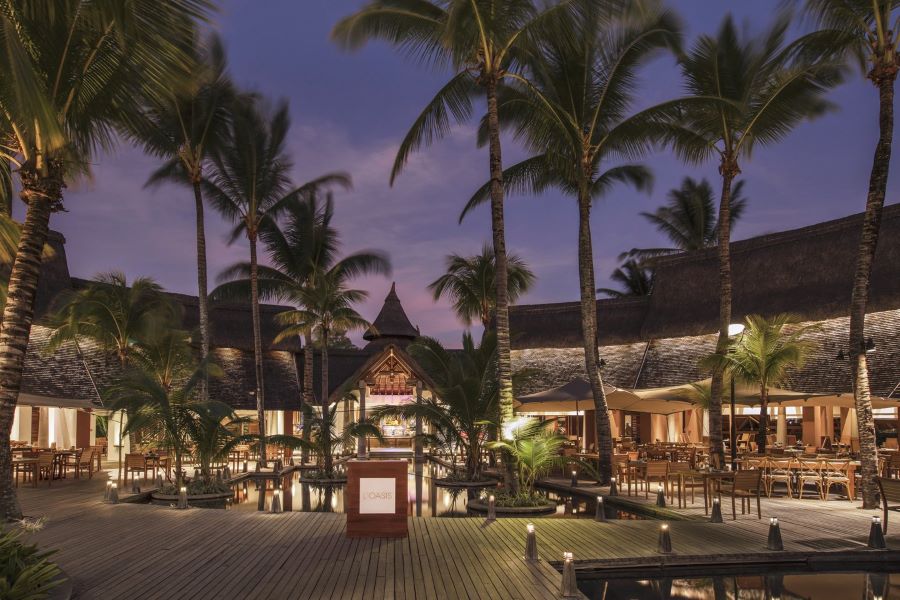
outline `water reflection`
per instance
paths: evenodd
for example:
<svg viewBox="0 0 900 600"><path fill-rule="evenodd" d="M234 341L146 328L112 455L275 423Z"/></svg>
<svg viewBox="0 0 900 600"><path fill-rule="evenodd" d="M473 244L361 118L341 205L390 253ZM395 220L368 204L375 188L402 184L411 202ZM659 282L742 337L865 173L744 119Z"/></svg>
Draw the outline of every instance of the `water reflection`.
<svg viewBox="0 0 900 600"><path fill-rule="evenodd" d="M789 573L743 574L703 578L615 579L588 579L580 576L579 588L591 600L729 600L748 599L771 600L832 600L840 598L861 598L865 600L889 599L889 591L900 586L900 574L858 573Z"/></svg>

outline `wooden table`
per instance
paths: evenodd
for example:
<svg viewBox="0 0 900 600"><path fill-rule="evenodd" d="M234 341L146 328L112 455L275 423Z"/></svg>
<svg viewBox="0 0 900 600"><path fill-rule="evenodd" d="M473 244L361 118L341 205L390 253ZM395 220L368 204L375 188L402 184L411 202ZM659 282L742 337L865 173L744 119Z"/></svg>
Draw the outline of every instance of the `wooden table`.
<svg viewBox="0 0 900 600"><path fill-rule="evenodd" d="M15 470L17 465L31 465L33 477L33 486L36 487L38 486L39 473L38 458L31 458L19 457L19 458L12 458L13 472L16 482L16 486L18 486L18 481L17 474Z"/></svg>

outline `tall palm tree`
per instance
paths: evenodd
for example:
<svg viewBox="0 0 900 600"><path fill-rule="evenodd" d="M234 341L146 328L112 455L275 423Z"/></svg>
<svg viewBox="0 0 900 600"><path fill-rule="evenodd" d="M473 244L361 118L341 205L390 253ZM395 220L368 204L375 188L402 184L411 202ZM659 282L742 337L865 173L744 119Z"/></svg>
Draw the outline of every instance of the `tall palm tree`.
<svg viewBox="0 0 900 600"><path fill-rule="evenodd" d="M488 330L477 347L469 333L463 334L463 347L461 351L448 351L436 340L424 337L408 347L408 352L431 378L435 386L435 397L416 403L393 406L382 406L373 411L372 418L376 420L386 417L401 417L407 419L420 419L429 424L447 439L460 443L466 450L466 481L478 481L481 477L483 445L489 437L497 415L496 348L496 335Z"/></svg>
<svg viewBox="0 0 900 600"><path fill-rule="evenodd" d="M260 432L265 432L265 412L262 349L259 308L257 244L261 228L311 189L324 185L350 186L350 177L342 173L329 174L300 187L293 187L289 178L289 172L292 166L285 147L290 123L287 104L282 102L271 112L259 98L243 97L232 102L230 122L221 148L212 155L210 174L203 182L203 188L209 200L223 215L236 223L231 236L231 243L244 234L249 242L250 259L249 264L250 296L253 330L257 412ZM260 464L266 465L266 445L264 435L260 442Z"/></svg>
<svg viewBox="0 0 900 600"><path fill-rule="evenodd" d="M320 270L313 277L311 284L299 289L295 298L298 308L277 314L276 318L284 327L275 341L304 334L310 330L318 339L321 350L321 418L326 424L329 420L329 371L327 339L335 331L348 332L367 328L370 324L352 307L368 297L367 291L349 288L350 281L360 273L356 267L339 261L326 270ZM328 427L323 429L326 439L322 440L325 474L330 477L333 473L333 460Z"/></svg>
<svg viewBox="0 0 900 600"><path fill-rule="evenodd" d="M879 99L879 134L870 175L862 231L858 249L850 309L849 350L859 428L863 503L866 508L877 508L877 449L866 353L864 347L864 325L872 267L877 246L890 166L894 125L894 95L900 60L898 49L897 9L900 5L899 0L806 0L806 9L823 29L828 49L848 51L857 57L866 77L877 88Z"/></svg>
<svg viewBox="0 0 900 600"><path fill-rule="evenodd" d="M576 3L568 2L538 7L530 0L370 0L359 11L341 20L334 28L332 36L345 47L356 49L373 39L384 40L416 59L450 67L455 73L416 119L399 147L391 175L391 183L397 177L411 153L448 133L451 119L460 124L472 117L473 97L483 95L487 109L487 128L490 181L490 208L493 249L496 260L496 328L498 348L498 371L500 413L503 420L510 420L514 416L509 323L508 263L505 238L503 173L498 104L498 89L508 80L517 78L521 60L548 21L559 13L574 10ZM507 470L511 482L515 471Z"/></svg>
<svg viewBox="0 0 900 600"><path fill-rule="evenodd" d="M634 260L630 259L614 270L611 276L612 280L620 284L623 289L619 290L610 288L600 288L596 291L609 297L618 298L624 297L645 296L650 294L653 282L653 270Z"/></svg>
<svg viewBox="0 0 900 600"><path fill-rule="evenodd" d="M435 302L444 296L449 299L457 316L468 327L478 318L486 332L492 328L496 310L496 265L495 256L491 247L486 244L482 248L481 253L473 256L464 256L452 254L445 257L446 272L427 286L432 291ZM530 289L535 279L534 274L523 260L514 254L507 254L507 273L508 277L507 290L509 303L515 303L518 298Z"/></svg>
<svg viewBox="0 0 900 600"><path fill-rule="evenodd" d="M314 185L304 186L303 198L287 206L283 227L273 220L266 221L260 228L260 237L267 251L272 266L258 266L257 290L261 300L284 302L302 307L305 290L313 286L317 274L341 263L341 268L361 275L390 273L390 263L387 257L379 251L363 250L339 259L340 240L338 232L332 224L334 205L332 197L327 194L323 202ZM250 263L242 262L231 266L219 275L220 284L212 293L213 301L248 300L251 296ZM316 403L313 388L313 329L310 327L300 333L304 341L303 402L311 407ZM309 423L303 419L303 440L309 441ZM307 450L303 448L304 460Z"/></svg>
<svg viewBox="0 0 900 600"><path fill-rule="evenodd" d="M713 157L717 159L722 182L717 221L718 225L719 331L716 352L722 358L728 349L728 327L731 321L732 288L730 249L733 180L741 173L741 162L760 146L770 145L780 141L801 123L824 113L832 107L824 98L827 92L841 81L841 67L834 62L810 58L805 49L806 38L787 45L785 40L790 23L790 14L782 13L767 30L754 37L738 29L730 16L726 16L715 37L703 34L680 62L688 93L700 97L721 97L721 102L696 102L686 106L679 126L672 126L670 139L681 158L693 162L700 162ZM722 412L723 374L721 368L715 368L712 375L710 415L710 453L719 464L724 464L722 441Z"/></svg>
<svg viewBox="0 0 900 600"><path fill-rule="evenodd" d="M648 258L714 247L718 239L718 226L715 195L710 183L703 177L699 182L690 177L685 177L680 187L669 191L667 203L651 213L641 212L641 216L645 218L670 240L672 248L633 249L620 255L620 259L632 258L641 261ZM730 196L730 228L741 217L746 207L746 199L742 194L745 181L739 181L734 183Z"/></svg>
<svg viewBox="0 0 900 600"><path fill-rule="evenodd" d="M669 102L634 114L630 111L636 94L636 78L640 67L662 50L678 46L680 27L671 12L650 12L641 17L610 22L604 10L596 8L573 18L556 20L552 32L542 44L540 58L529 64L530 82L508 88L501 98L501 114L531 151L540 153L506 169L503 180L510 189L539 193L553 186L576 198L578 211L578 256L582 330L586 372L594 398L601 481L607 481L611 475L612 439L608 410L599 367L596 293L591 218L592 205L619 183L630 184L640 190L648 190L653 179L648 169L640 164L621 164L621 160L636 159L649 149L660 134L655 119L670 113L675 105ZM482 186L468 203L464 213L484 200L486 187Z"/></svg>
<svg viewBox="0 0 900 600"><path fill-rule="evenodd" d="M10 279L8 296L0 329L0 462L0 517L21 517L11 478L9 435L22 378L24 358L33 318L34 299L40 274L41 256L48 235L50 214L63 209L63 189L76 176L87 171L96 152L114 145L113 129L139 108L137 99L163 90L184 75L185 47L193 35L196 21L205 19L211 8L210 0L135 0L127 3L68 0L47 3L3 0L0 63L6 76L0 82L0 100L5 108L0 113L0 131L5 135L0 146L0 159L14 164L19 180L20 197L28 207Z"/></svg>
<svg viewBox="0 0 900 600"><path fill-rule="evenodd" d="M220 39L214 33L204 45L195 37L189 64L191 77L165 94L149 99L148 105L139 118L134 120L130 133L132 138L150 154L165 160L164 164L151 175L146 185L155 186L166 181L189 185L193 189L196 219L196 242L200 347L201 361L207 361L210 341L208 299L207 265L202 184L205 165L220 148L227 130L230 106L234 97L234 89L227 73L225 52ZM201 397L207 397L208 385L205 379L200 386Z"/></svg>
<svg viewBox="0 0 900 600"><path fill-rule="evenodd" d="M710 366L716 366L736 379L751 385L758 385L760 390L760 406L759 429L757 436L757 449L760 454L764 454L766 449L768 424L768 388L782 383L791 369L801 368L813 345L802 337L816 328L812 326L795 326L797 319L790 314L780 314L768 319L760 315L750 315L746 317L743 335L725 355L713 354L705 363Z"/></svg>

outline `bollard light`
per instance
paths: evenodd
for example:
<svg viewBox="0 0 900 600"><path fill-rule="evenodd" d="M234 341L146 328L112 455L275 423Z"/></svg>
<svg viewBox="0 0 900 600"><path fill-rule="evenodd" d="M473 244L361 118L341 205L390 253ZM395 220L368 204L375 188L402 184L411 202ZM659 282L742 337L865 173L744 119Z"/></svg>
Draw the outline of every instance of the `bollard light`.
<svg viewBox="0 0 900 600"><path fill-rule="evenodd" d="M575 574L573 554L570 552L563 552L563 558L564 562L563 566L561 588L561 598L567 599L572 598L580 598L581 594L577 587L576 574Z"/></svg>
<svg viewBox="0 0 900 600"><path fill-rule="evenodd" d="M565 515L569 515L573 514L573 503L571 498L567 498L565 501L564 506L564 513Z"/></svg>
<svg viewBox="0 0 900 600"><path fill-rule="evenodd" d="M277 514L281 513L283 512L281 496L282 489L276 488L273 493L273 497L271 505L271 512Z"/></svg>
<svg viewBox="0 0 900 600"><path fill-rule="evenodd" d="M773 551L780 551L784 550L783 542L780 530L778 519L773 516L770 520L770 525L767 542L767 549Z"/></svg>
<svg viewBox="0 0 900 600"><path fill-rule="evenodd" d="M881 519L877 516L873 516L872 519L868 541L868 547L871 549L886 549L886 543L881 523Z"/></svg>
<svg viewBox="0 0 900 600"><path fill-rule="evenodd" d="M573 470L571 473L571 487L577 487L578 484L577 471Z"/></svg>
<svg viewBox="0 0 900 600"><path fill-rule="evenodd" d="M199 480L201 476L201 472L199 468L195 468L194 470L193 479L195 480Z"/></svg>
<svg viewBox="0 0 900 600"><path fill-rule="evenodd" d="M248 463L245 459L245 461L243 461L242 470L243 473L247 473L248 471Z"/></svg>
<svg viewBox="0 0 900 600"><path fill-rule="evenodd" d="M526 535L525 560L529 562L537 562L539 559L537 546L535 526L531 523L526 524Z"/></svg>
<svg viewBox="0 0 900 600"><path fill-rule="evenodd" d="M186 486L182 485L180 488L178 497L177 508L180 509L188 509L187 490Z"/></svg>
<svg viewBox="0 0 900 600"><path fill-rule="evenodd" d="M722 523L723 521L720 502L719 498L714 498L712 501L712 510L710 520L710 522L715 523Z"/></svg>
<svg viewBox="0 0 900 600"><path fill-rule="evenodd" d="M663 523L660 527L658 546L658 552L661 554L668 554L672 553L672 543L668 523Z"/></svg>
<svg viewBox="0 0 900 600"><path fill-rule="evenodd" d="M110 489L109 498L108 502L111 504L117 504L119 499L118 496L118 488L117 483L112 483Z"/></svg>
<svg viewBox="0 0 900 600"><path fill-rule="evenodd" d="M609 496L617 496L618 494L616 478L611 476L610 481L610 487Z"/></svg>
<svg viewBox="0 0 900 600"><path fill-rule="evenodd" d="M605 522L607 521L604 508L604 504L602 496L597 496L596 501L597 499L595 514L595 521L600 522Z"/></svg>
<svg viewBox="0 0 900 600"><path fill-rule="evenodd" d="M496 520L496 516L495 497L494 495L490 495L488 499L488 505L487 520L492 521Z"/></svg>
<svg viewBox="0 0 900 600"><path fill-rule="evenodd" d="M659 484L657 492L656 506L664 508L666 507L666 502L664 490L663 486Z"/></svg>
<svg viewBox="0 0 900 600"><path fill-rule="evenodd" d="M111 480L107 480L104 493L104 497L103 501L105 502L109 502L110 498L110 496L111 488L113 484Z"/></svg>

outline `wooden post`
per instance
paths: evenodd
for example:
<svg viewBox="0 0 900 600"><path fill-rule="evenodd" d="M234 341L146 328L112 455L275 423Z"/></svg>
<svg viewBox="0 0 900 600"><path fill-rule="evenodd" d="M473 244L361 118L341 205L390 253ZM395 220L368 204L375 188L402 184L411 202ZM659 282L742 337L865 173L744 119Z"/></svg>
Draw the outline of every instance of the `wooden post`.
<svg viewBox="0 0 900 600"><path fill-rule="evenodd" d="M423 445L421 440L422 430L422 422L420 416L416 416L415 423L415 433L416 437L414 441L415 457L415 462L420 463L424 462L424 454ZM416 380L416 404L422 404L423 385L421 380Z"/></svg>
<svg viewBox="0 0 900 600"><path fill-rule="evenodd" d="M360 380L358 383L359 399L359 412L358 421L360 424L366 421L366 394L367 386L365 380ZM367 459L367 441L366 436L361 436L358 440L358 444L357 455L359 459Z"/></svg>

